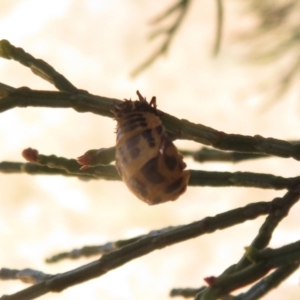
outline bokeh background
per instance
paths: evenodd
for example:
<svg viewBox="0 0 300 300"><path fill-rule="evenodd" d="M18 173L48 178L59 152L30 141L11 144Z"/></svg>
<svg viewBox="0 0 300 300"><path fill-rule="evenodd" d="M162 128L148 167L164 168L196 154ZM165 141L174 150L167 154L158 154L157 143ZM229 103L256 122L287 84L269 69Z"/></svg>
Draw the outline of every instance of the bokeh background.
<svg viewBox="0 0 300 300"><path fill-rule="evenodd" d="M296 85L279 99L270 97L268 92L279 70L274 63L272 67L252 62L246 58L252 48L240 37L255 25L255 20L241 1L226 1L221 51L215 59L212 54L216 25L216 6L214 1L193 1L167 55L159 58L153 65L133 79L129 74L154 51L162 40L150 41L146 38L154 28L149 23L175 1L171 0L157 1L135 0L59 0L0 0L0 38L8 40L36 57L44 60L69 79L76 87L87 90L91 93L119 99L134 98L137 89L149 99L155 94L160 109L170 114L226 132L250 135L258 134L283 139L299 139L299 102ZM93 181L85 182L75 178L0 174L0 238L1 244L0 267L21 269L29 267L53 274L73 269L96 258L75 260L49 265L44 262L46 258L56 253L87 245L101 244L122 238L127 238L172 225L185 224L257 201L265 201L283 195L284 191L275 191L244 188L191 188L176 202L151 207L136 199L121 182ZM68 289L59 294L47 294L40 299L125 299L167 299L172 287L198 287L204 284L203 278L219 274L242 256L244 247L250 244L264 218L259 219L160 250L133 261L101 277ZM43 154L76 158L88 150L112 146L115 142L115 120L87 113L78 113L70 109L49 109L28 107L10 110L0 115L0 161L22 161L21 152L28 147L36 148ZM299 164L291 159L270 158L237 164L215 163L198 164L187 158L188 168L218 171L253 171L290 177L299 175ZM14 87L28 86L33 89L54 90L53 86L36 76L27 68L14 61L0 59L0 81ZM276 230L270 245L277 247L297 240L299 206L297 204ZM298 299L300 273L296 272L280 287L268 295L264 299ZM1 294L10 294L26 287L22 282L0 282ZM197 150L201 145L186 141L180 141L175 144L182 149Z"/></svg>

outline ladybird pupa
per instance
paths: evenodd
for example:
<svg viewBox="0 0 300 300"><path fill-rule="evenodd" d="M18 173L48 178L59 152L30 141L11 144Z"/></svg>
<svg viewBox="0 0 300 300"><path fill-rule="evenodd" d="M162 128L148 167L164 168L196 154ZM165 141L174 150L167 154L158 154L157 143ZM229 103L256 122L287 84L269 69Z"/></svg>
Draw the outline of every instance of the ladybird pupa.
<svg viewBox="0 0 300 300"><path fill-rule="evenodd" d="M183 158L167 134L157 113L156 108L156 98L153 96L149 104L143 96L137 91L138 101L126 100L120 104L114 106L112 111L117 121L116 138L116 167L120 175L127 186L137 197L150 205L176 200L179 196L185 192L190 176L190 172L185 169L186 165L183 161Z"/></svg>

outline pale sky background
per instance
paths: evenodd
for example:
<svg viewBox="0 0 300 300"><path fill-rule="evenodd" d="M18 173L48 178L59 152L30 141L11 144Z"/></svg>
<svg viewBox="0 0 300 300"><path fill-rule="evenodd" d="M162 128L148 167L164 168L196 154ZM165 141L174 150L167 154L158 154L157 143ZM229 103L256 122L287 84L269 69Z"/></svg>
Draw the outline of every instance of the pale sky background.
<svg viewBox="0 0 300 300"><path fill-rule="evenodd" d="M91 93L119 99L134 98L137 89L149 99L155 94L160 109L170 114L229 133L256 134L284 139L299 139L299 104L292 89L285 99L262 113L263 97L253 88L267 71L250 64L246 65L235 51L236 33L250 24L242 21L243 9L235 2L225 3L225 29L221 53L217 59L212 59L216 14L214 1L194 1L166 56L158 59L151 67L135 79L129 77L130 72L156 49L157 42L148 42L147 35L151 32L150 21L175 1L117 0L50 0L0 0L0 38L9 40L13 45L21 47L34 56L44 60L69 79L76 87L87 90ZM175 202L151 207L135 198L121 182L92 181L84 182L74 178L0 174L1 193L0 228L1 251L0 266L20 269L28 267L53 274L73 269L96 259L71 261L48 265L43 262L45 258L56 253L87 245L94 245L130 237L172 225L185 224L257 201L268 201L286 192L239 188L191 188ZM203 277L217 275L240 258L246 246L252 241L264 217L253 221L160 250L133 261L101 277L68 289L59 294L48 294L39 298L60 300L79 299L131 300L169 299L168 294L173 287L198 287L204 284ZM21 152L28 147L36 148L43 154L75 158L90 149L113 146L115 142L115 122L111 119L87 113L81 114L69 109L22 108L10 110L0 115L0 161L22 161ZM199 164L187 159L188 168L216 171L253 171L290 177L299 175L299 165L295 160L273 158L231 165L217 163ZM14 87L27 86L34 89L55 89L51 85L35 75L27 68L14 61L0 59L0 82ZM286 220L280 224L271 242L273 248L299 239L295 231L300 205L296 205ZM299 299L299 270L281 286L263 299ZM1 294L10 294L26 287L22 282L0 282ZM198 149L200 145L185 141L175 142L182 149Z"/></svg>

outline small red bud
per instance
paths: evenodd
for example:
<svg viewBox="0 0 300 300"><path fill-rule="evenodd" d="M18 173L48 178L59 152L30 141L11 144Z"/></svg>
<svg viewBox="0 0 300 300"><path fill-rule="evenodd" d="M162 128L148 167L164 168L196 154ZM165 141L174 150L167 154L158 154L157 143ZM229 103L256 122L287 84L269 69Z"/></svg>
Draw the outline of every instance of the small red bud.
<svg viewBox="0 0 300 300"><path fill-rule="evenodd" d="M213 286L216 280L216 277L215 276L212 276L204 278L204 280L209 286Z"/></svg>
<svg viewBox="0 0 300 300"><path fill-rule="evenodd" d="M81 165L87 165L89 164L91 160L89 156L85 154L81 156L80 155L77 159L77 162Z"/></svg>
<svg viewBox="0 0 300 300"><path fill-rule="evenodd" d="M22 150L22 155L24 159L30 162L38 162L38 151L35 149L29 148Z"/></svg>
<svg viewBox="0 0 300 300"><path fill-rule="evenodd" d="M80 170L84 170L88 169L91 165L96 156L97 150L89 150L81 156L80 155L77 159L77 161L82 167L81 166Z"/></svg>

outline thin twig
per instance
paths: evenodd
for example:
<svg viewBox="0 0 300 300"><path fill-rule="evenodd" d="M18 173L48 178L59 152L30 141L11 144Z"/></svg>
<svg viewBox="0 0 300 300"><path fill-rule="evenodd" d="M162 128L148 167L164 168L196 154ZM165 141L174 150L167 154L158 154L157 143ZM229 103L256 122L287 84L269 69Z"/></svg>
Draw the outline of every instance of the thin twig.
<svg viewBox="0 0 300 300"><path fill-rule="evenodd" d="M52 277L52 275L51 274L47 274L39 271L27 268L22 270L12 269L3 268L1 269L0 270L0 280L19 280L25 283L35 284L46 280Z"/></svg>
<svg viewBox="0 0 300 300"><path fill-rule="evenodd" d="M299 75L299 59L300 37L299 27L300 23L298 17L300 9L299 1L295 0L283 1L267 1L253 0L248 2L249 8L257 21L257 26L252 30L244 32L240 35L240 39L247 42L250 50L246 57L247 61L263 62L275 71L278 75L275 82L271 82L269 100L263 109L270 106L271 101L279 100L288 90ZM282 73L286 74L283 78L281 75ZM253 45L249 47L249 42ZM286 61L291 62L287 65Z"/></svg>
<svg viewBox="0 0 300 300"><path fill-rule="evenodd" d="M158 23L164 20L172 14L177 11L179 11L179 14L173 25L168 29L162 29L158 30L151 34L151 38L156 37L161 34L165 34L166 38L164 41L153 54L140 65L132 71L131 76L136 76L148 67L160 56L167 52L172 41L186 14L187 10L190 0L180 0L169 8L163 13L155 19L154 23Z"/></svg>
<svg viewBox="0 0 300 300"><path fill-rule="evenodd" d="M12 87L4 84L2 83L0 83L0 99L4 97L9 95L10 93L14 92L15 88Z"/></svg>
<svg viewBox="0 0 300 300"><path fill-rule="evenodd" d="M131 244L139 240L148 236L157 236L165 232L175 229L175 226L171 226L158 230L152 230L147 234L138 236L128 239L123 239L116 241L112 242L108 242L102 245L86 246L78 249L74 249L70 251L58 253L46 259L46 263L55 263L62 260L67 259L77 259L83 257L87 257L109 253L124 246Z"/></svg>
<svg viewBox="0 0 300 300"><path fill-rule="evenodd" d="M185 150L183 149L179 149L179 152L184 156L191 156L195 161L203 163L208 162L226 162L235 163L240 162L245 160L256 159L266 158L270 158L271 156L263 154L259 154L247 153L227 151L226 152L206 147L201 147L201 149L196 151ZM294 144L299 144L300 142L299 140L292 140L287 142Z"/></svg>
<svg viewBox="0 0 300 300"><path fill-rule="evenodd" d="M39 165L35 163L27 163L15 162L3 161L5 162L0 162L0 173L11 174L20 174L24 173L30 175L55 175L70 176L74 176L74 174L71 174L66 171L62 169L52 168L50 168L46 166ZM91 173L84 173L83 171L81 176L80 174L80 178L91 179L95 179L95 176L91 175ZM108 176L104 176L105 179Z"/></svg>
<svg viewBox="0 0 300 300"><path fill-rule="evenodd" d="M270 290L275 288L293 273L299 268L299 263L295 263L295 264L288 265L281 267L277 269L269 275L265 277L257 283L255 284L246 292L236 296L232 296L231 300L256 300L267 294Z"/></svg>
<svg viewBox="0 0 300 300"><path fill-rule="evenodd" d="M223 5L222 0L216 0L217 12L217 23L216 21L217 26L216 27L215 42L213 50L213 56L215 56L215 57L219 54L220 50L221 43L222 37L223 19Z"/></svg>
<svg viewBox="0 0 300 300"><path fill-rule="evenodd" d="M179 296L186 298L194 297L199 293L203 292L206 287L202 287L200 288L175 288L170 291L170 297L174 297Z"/></svg>
<svg viewBox="0 0 300 300"><path fill-rule="evenodd" d="M288 189L297 182L299 182L300 177L284 178L279 176L275 176L271 174L266 174L247 172L215 172L195 170L190 170L191 176L189 182L189 186L212 186L216 187L235 186L251 187L277 189Z"/></svg>
<svg viewBox="0 0 300 300"><path fill-rule="evenodd" d="M43 60L34 58L33 56L26 52L21 48L17 48L9 43L9 41L5 40L0 40L0 56L7 59L13 59L26 66L29 67L34 74L39 76L43 79L49 82L55 86L59 90L69 92L76 92L77 88L68 80L61 74L57 72L54 68L44 61Z"/></svg>
<svg viewBox="0 0 300 300"><path fill-rule="evenodd" d="M235 163L240 162L245 160L254 159L266 158L270 157L270 156L263 154L241 153L243 152L222 151L205 147L202 147L200 150L194 151L179 149L179 152L184 156L191 156L195 161L203 163L208 162L226 162Z"/></svg>
<svg viewBox="0 0 300 300"><path fill-rule="evenodd" d="M40 154L40 159L35 163L0 162L0 172L9 174L16 173L26 173L32 175L54 175L73 176L82 179L95 179L114 180L119 181L121 179L114 165L101 166L92 167L87 169L81 170L79 165L76 160L63 158L52 155L48 156ZM188 170L191 172L191 176L188 185L193 186L229 187L231 186L242 187L253 187L267 189L276 189L274 190L288 189L296 183L300 181L300 176L296 177L287 178L270 174L255 173L249 172L221 172L194 170Z"/></svg>

